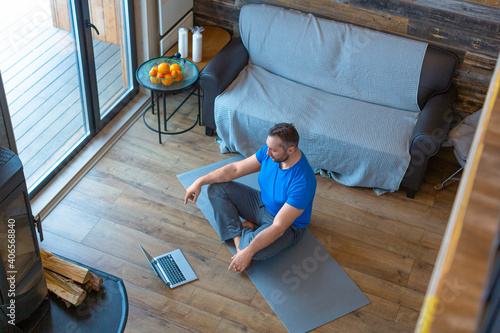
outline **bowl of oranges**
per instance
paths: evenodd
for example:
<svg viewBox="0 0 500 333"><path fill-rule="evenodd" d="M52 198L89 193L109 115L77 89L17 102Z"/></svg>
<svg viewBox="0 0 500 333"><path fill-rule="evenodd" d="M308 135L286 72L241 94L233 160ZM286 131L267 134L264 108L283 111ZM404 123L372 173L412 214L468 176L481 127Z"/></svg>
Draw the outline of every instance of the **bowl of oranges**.
<svg viewBox="0 0 500 333"><path fill-rule="evenodd" d="M152 83L157 84L163 84L168 86L183 79L183 66L177 61L173 59L169 58L162 58L150 64L151 68L145 68L149 76Z"/></svg>

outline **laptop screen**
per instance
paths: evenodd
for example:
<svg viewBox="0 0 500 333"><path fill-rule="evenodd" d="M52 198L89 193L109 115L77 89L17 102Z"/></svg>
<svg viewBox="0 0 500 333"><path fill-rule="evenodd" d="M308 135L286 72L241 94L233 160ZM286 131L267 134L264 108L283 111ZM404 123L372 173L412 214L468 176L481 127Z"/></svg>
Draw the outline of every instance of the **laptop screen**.
<svg viewBox="0 0 500 333"><path fill-rule="evenodd" d="M144 254L148 260L148 261L150 264L154 272L158 275L158 274L155 268L152 263L153 259L149 253L140 245L139 245Z"/></svg>

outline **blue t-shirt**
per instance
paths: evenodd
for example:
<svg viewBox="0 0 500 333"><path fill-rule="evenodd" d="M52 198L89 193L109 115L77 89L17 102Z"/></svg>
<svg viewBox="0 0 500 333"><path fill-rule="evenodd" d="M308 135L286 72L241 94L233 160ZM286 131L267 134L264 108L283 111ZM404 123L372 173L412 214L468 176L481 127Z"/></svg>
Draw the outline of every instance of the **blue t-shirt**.
<svg viewBox="0 0 500 333"><path fill-rule="evenodd" d="M315 175L304 154L302 152L302 157L293 167L283 170L280 167L280 163L275 162L267 154L268 146L266 145L256 152L256 158L261 164L261 169L258 178L261 191L261 200L269 212L275 216L285 203L304 211L292 224L299 228L305 228L310 222L314 197L316 189L317 183Z"/></svg>

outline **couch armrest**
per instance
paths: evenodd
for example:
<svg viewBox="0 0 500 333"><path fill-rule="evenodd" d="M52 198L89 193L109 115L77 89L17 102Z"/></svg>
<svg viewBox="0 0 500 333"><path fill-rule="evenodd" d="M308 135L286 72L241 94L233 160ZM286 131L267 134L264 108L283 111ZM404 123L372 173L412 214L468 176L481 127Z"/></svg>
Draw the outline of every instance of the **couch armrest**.
<svg viewBox="0 0 500 333"><path fill-rule="evenodd" d="M448 91L433 96L428 100L421 113L417 121L412 137L410 149L411 160L407 171L400 186L407 189L409 198L414 196L415 192L420 189L429 158L437 153L447 134L451 123L454 118L453 105L457 98L457 94L456 87L452 85Z"/></svg>
<svg viewBox="0 0 500 333"><path fill-rule="evenodd" d="M202 116L202 125L206 126L206 134L210 136L215 128L214 113L214 106L215 98L227 88L248 63L248 53L240 38L236 37L231 40L206 66L201 73L199 79L200 86L203 91Z"/></svg>

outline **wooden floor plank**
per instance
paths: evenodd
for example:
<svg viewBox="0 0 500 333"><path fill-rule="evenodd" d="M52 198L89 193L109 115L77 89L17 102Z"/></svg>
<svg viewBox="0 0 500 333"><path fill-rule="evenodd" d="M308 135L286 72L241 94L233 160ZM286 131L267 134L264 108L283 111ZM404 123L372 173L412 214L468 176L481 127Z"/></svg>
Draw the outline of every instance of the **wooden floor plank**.
<svg viewBox="0 0 500 333"><path fill-rule="evenodd" d="M396 322L411 328L415 327L417 323L419 315L419 311L402 306L401 306L396 319Z"/></svg>
<svg viewBox="0 0 500 333"><path fill-rule="evenodd" d="M229 320L237 322L252 329L262 332L287 332L284 326L275 315L271 315L251 307L214 293L201 288L197 288L187 303L193 306L204 310L218 316L222 316Z"/></svg>
<svg viewBox="0 0 500 333"><path fill-rule="evenodd" d="M365 294L371 303L364 307L358 310L358 312L366 312L389 321L395 321L399 312L400 306L398 303L387 300L385 298L373 295L369 293L365 292Z"/></svg>
<svg viewBox="0 0 500 333"><path fill-rule="evenodd" d="M163 318L179 327L184 328L190 331L211 333L215 330L220 321L220 317L214 315L197 307L177 301L151 291L147 289L136 286L135 284L126 282L125 285L129 299L135 306L143 309L155 315L156 318ZM198 287L194 292L199 289Z"/></svg>
<svg viewBox="0 0 500 333"><path fill-rule="evenodd" d="M234 333L258 333L259 331L254 330L248 327L235 322L224 319L222 319L219 324L214 333L225 333L229 332Z"/></svg>
<svg viewBox="0 0 500 333"><path fill-rule="evenodd" d="M424 293L419 292L401 285L379 278L375 276L345 267L343 268L346 272L362 291L366 292L396 303L419 311L424 297Z"/></svg>
<svg viewBox="0 0 500 333"><path fill-rule="evenodd" d="M419 236L418 241L410 241L399 236L394 236L374 229L369 226L367 227L345 221L339 218L332 218L332 215L322 213L316 211L312 216L311 221L311 225L323 228L329 230L331 234L339 234L345 237L353 238L357 240L361 243L366 243L381 248L385 248L386 250L402 256L420 260L433 264L437 256L437 250L430 248L426 248L422 249L423 245L419 242L422 234L422 229L414 236ZM335 242L335 239L329 240ZM396 226L394 229L397 230Z"/></svg>
<svg viewBox="0 0 500 333"><path fill-rule="evenodd" d="M383 248L372 246L363 242L337 234L325 232L325 229L316 226L310 225L310 229L322 244L328 250L341 266L357 270L385 280L393 282L406 287L410 275L414 260L405 256L387 251Z"/></svg>
<svg viewBox="0 0 500 333"><path fill-rule="evenodd" d="M351 224L365 227L372 230L376 230L392 236L414 242L418 242L421 240L424 230L420 228L409 225L368 212L362 207L353 207L317 196L314 200L314 207L313 211L317 216L321 213L326 216L337 217ZM330 221L327 221L327 223L334 224Z"/></svg>
<svg viewBox="0 0 500 333"><path fill-rule="evenodd" d="M177 219L167 212L163 215L159 217L151 217L147 215L129 208L123 208L104 202L100 199L91 197L80 192L74 191L63 201L65 205L77 209L75 203L85 198L89 204L93 205L92 214L118 224L135 229L145 234L191 248L207 255L214 256L220 250L221 244L215 232L205 235L197 227L195 222ZM199 224L207 222L199 220Z"/></svg>
<svg viewBox="0 0 500 333"><path fill-rule="evenodd" d="M317 194L317 196L330 200L352 207L364 207L364 210L376 215L404 223L415 227L434 232L444 233L445 228L449 212L445 213L431 206L415 202L408 198L384 198L384 204L380 205L380 200L376 194L370 189L351 188L343 186L328 179L319 178L318 183L324 190Z"/></svg>
<svg viewBox="0 0 500 333"><path fill-rule="evenodd" d="M209 235L215 232L209 223L204 218L198 207L194 205L183 205L184 201L184 189L176 177L168 178L162 177L161 174L153 174L147 171L137 168L128 166L124 168L124 164L104 159L103 163L99 163L89 174L89 177L97 181L116 186L130 195L141 198L141 200L132 203L130 207L137 211L139 210L152 217L156 217L161 218L167 215L171 217L180 224L186 224L186 228L193 231L198 230L205 235ZM199 217L192 220L192 227L187 223L194 214ZM122 200L126 200L125 196Z"/></svg>
<svg viewBox="0 0 500 333"><path fill-rule="evenodd" d="M200 233L188 230L192 228L186 228L186 222L180 223L173 218L165 211L162 219L153 219L147 220L148 224L142 227L142 231L145 232L152 230L151 232L154 236L191 249L194 251L210 256L215 257L222 245L217 236L212 232L207 236ZM142 198L140 198L125 194L122 194L115 203L118 206L122 205L126 207L130 207L132 202L136 202ZM143 210L143 205L140 210Z"/></svg>
<svg viewBox="0 0 500 333"><path fill-rule="evenodd" d="M434 265L432 264L426 263L419 261L415 261L415 263L411 273L410 278L408 282L408 287L419 291L425 293L427 289Z"/></svg>
<svg viewBox="0 0 500 333"><path fill-rule="evenodd" d="M254 308L267 313L271 315L275 315L274 311L269 304L264 298L260 292L257 292L252 300L250 304L250 306Z"/></svg>
<svg viewBox="0 0 500 333"><path fill-rule="evenodd" d="M86 177L75 186L74 190L79 192L86 193L99 200L111 204L119 197L122 192L122 190L116 188L96 181L89 177Z"/></svg>
<svg viewBox="0 0 500 333"><path fill-rule="evenodd" d="M60 236L70 239L76 242L81 242L100 219L100 217L84 211L61 204L54 209L48 217L44 220L43 225L44 230L49 231Z"/></svg>
<svg viewBox="0 0 500 333"><path fill-rule="evenodd" d="M130 332L137 332L160 333L170 332L175 333L189 333L193 332L190 328L183 327L176 323L168 320L165 316L161 316L155 315L152 311L143 309L134 305L129 306L129 311L125 333Z"/></svg>
<svg viewBox="0 0 500 333"><path fill-rule="evenodd" d="M421 244L426 247L432 248L436 250L439 250L441 245L442 238L442 234L435 233L427 231L425 231L423 235L421 240Z"/></svg>

